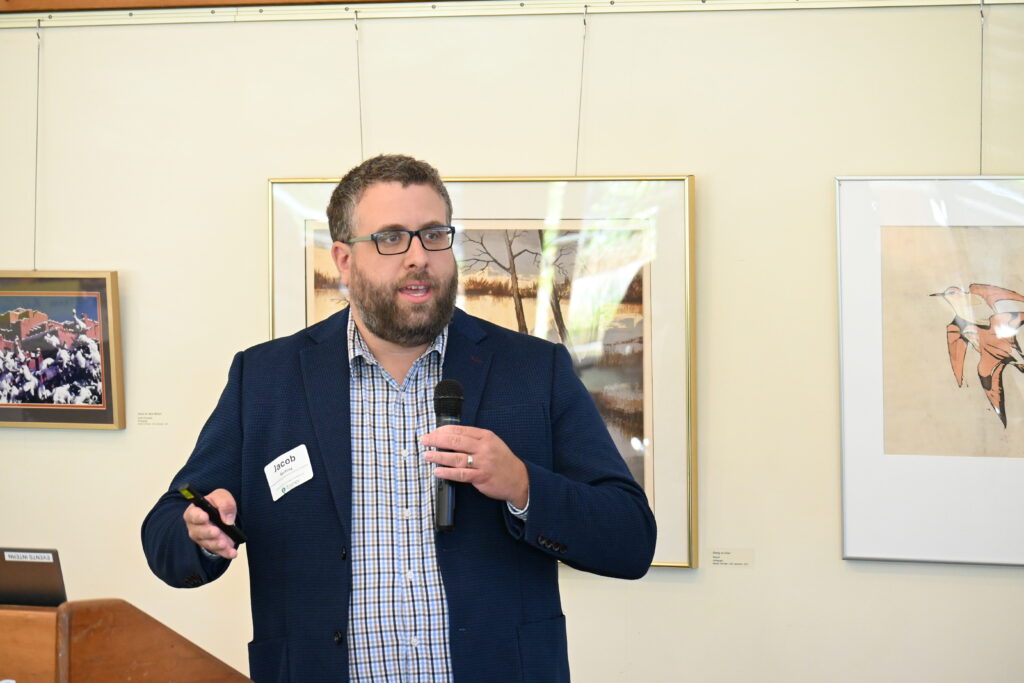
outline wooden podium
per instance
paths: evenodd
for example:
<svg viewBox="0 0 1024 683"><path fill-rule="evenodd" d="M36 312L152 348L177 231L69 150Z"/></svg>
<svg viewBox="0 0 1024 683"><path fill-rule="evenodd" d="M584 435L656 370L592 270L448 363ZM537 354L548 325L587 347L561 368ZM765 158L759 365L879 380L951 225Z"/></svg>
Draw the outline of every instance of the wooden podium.
<svg viewBox="0 0 1024 683"><path fill-rule="evenodd" d="M105 599L66 602L56 608L0 605L0 681L8 679L21 683L53 682L68 683L93 683L134 680L193 683L236 682L249 681L247 677L124 600Z"/></svg>

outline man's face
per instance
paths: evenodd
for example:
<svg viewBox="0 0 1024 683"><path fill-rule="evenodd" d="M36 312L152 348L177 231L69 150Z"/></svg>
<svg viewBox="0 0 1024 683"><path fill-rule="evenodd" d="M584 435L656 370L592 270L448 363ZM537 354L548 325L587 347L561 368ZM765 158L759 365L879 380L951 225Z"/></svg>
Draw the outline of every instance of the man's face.
<svg viewBox="0 0 1024 683"><path fill-rule="evenodd" d="M418 238L413 238L408 251L397 255L380 255L372 241L350 244L334 243L332 253L343 283L347 286L354 314L367 330L382 339L406 347L414 347L430 343L451 319L457 288L457 270L452 250L426 251ZM396 182L373 184L365 190L355 208L353 237L366 236L386 230L399 229L415 231L423 227L447 224L446 204L432 187L425 185L402 186Z"/></svg>

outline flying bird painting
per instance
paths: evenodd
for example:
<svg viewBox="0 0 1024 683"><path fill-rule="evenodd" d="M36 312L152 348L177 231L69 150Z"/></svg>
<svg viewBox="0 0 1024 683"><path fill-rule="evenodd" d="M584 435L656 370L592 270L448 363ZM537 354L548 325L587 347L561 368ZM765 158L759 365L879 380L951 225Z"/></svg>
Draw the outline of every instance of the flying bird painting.
<svg viewBox="0 0 1024 683"><path fill-rule="evenodd" d="M963 387L963 375L968 346L980 355L977 371L981 385L989 402L1005 429L1007 422L1003 384L1003 371L1008 365L1024 373L1024 358L1016 336L1024 322L1024 295L1012 290L993 285L973 283L965 290L957 286L951 286L930 296L942 297L954 312L954 319L946 326L946 336L950 365L958 386Z"/></svg>

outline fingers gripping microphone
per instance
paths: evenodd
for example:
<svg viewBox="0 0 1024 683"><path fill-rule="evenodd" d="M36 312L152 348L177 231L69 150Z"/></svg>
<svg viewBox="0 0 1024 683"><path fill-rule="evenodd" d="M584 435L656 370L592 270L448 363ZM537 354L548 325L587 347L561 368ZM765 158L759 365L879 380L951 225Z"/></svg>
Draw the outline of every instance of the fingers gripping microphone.
<svg viewBox="0 0 1024 683"><path fill-rule="evenodd" d="M447 379L441 381L436 385L434 395L434 407L437 427L453 424L457 425L461 423L461 414L463 402L463 387L457 380ZM435 508L435 531L450 531L454 529L454 517L455 497L451 482L447 480L438 479L436 483Z"/></svg>

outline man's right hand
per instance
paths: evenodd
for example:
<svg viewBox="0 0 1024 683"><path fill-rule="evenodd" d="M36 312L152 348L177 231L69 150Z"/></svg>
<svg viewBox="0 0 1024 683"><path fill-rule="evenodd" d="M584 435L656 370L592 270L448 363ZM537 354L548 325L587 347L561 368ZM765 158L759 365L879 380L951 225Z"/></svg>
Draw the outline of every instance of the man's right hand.
<svg viewBox="0 0 1024 683"><path fill-rule="evenodd" d="M190 503L183 514L189 536L196 544L210 552L228 559L234 559L238 553L232 540L219 528L210 522L208 514ZM227 524L234 523L237 512L237 505L231 493L225 489L217 489L205 496L206 500L218 509L221 519Z"/></svg>

